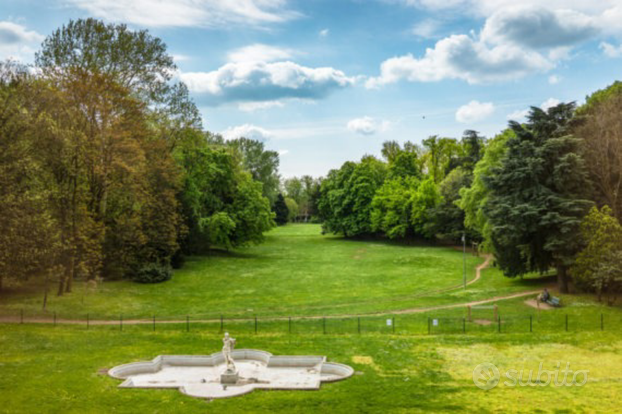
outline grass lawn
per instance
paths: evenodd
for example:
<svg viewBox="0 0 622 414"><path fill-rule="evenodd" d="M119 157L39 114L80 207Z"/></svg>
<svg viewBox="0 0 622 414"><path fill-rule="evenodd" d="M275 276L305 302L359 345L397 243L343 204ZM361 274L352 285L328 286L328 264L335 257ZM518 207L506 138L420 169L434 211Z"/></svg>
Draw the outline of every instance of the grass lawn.
<svg viewBox="0 0 622 414"><path fill-rule="evenodd" d="M0 413L131 413L142 412L157 413L334 412L389 412L393 413L428 412L619 412L619 396L622 391L622 336L614 333L435 335L368 334L364 335L300 335L276 334L238 335L239 346L267 350L275 354L300 354L327 355L331 360L352 365L357 372L349 380L324 385L320 391L256 391L248 395L229 399L208 401L185 396L175 390L117 389L118 381L97 372L103 369L133 361L150 359L160 354L208 354L220 349L221 335L197 330L189 332L171 329L153 332L147 330L119 331L107 326L89 330L74 326L0 325ZM474 387L471 371L480 363L491 362L503 373L510 369L525 370L524 381L528 379L528 370L537 372L540 362L546 370L555 370L559 360L564 368L567 361L572 371L589 369L588 382L582 387L531 386L509 387L502 382L494 389L486 391Z"/></svg>
<svg viewBox="0 0 622 414"><path fill-rule="evenodd" d="M461 284L463 279L463 253L447 247L411 246L387 242L346 240L338 237L321 235L320 225L289 225L274 230L268 234L266 243L228 253L215 253L210 256L190 258L182 270L175 271L173 279L162 284L142 285L126 281L105 282L94 292L87 291L83 283L78 282L74 293L58 298L52 293L48 300L48 311L56 311L60 316L79 317L88 313L93 317L151 317L154 313L160 317L208 316L216 317L222 313L228 316L321 315L380 311L435 303L448 297L429 295L425 293ZM1 297L0 312L6 314L23 308L30 314L40 312L43 294L30 292L15 292ZM475 273L474 268L484 260L467 254L468 279L472 279Z"/></svg>

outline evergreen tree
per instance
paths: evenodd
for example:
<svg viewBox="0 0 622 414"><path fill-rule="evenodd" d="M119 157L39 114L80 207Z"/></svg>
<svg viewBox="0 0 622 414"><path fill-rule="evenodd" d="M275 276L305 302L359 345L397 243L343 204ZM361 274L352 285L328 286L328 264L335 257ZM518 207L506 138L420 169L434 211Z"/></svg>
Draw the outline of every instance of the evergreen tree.
<svg viewBox="0 0 622 414"><path fill-rule="evenodd" d="M492 239L498 263L506 276L513 277L536 271L544 272L555 266L557 272L560 291L567 292L567 271L580 247L579 226L582 218L591 204L586 198L590 186L583 160L579 154L579 140L567 134L575 106L573 102L559 105L546 111L532 107L526 126L510 121L510 126L516 135L507 141L507 153L501 165L487 181L491 191L485 210L492 225Z"/></svg>
<svg viewBox="0 0 622 414"><path fill-rule="evenodd" d="M285 202L285 198L283 196L281 192L277 196L273 209L275 216L275 222L279 225L284 225L287 223L289 211Z"/></svg>

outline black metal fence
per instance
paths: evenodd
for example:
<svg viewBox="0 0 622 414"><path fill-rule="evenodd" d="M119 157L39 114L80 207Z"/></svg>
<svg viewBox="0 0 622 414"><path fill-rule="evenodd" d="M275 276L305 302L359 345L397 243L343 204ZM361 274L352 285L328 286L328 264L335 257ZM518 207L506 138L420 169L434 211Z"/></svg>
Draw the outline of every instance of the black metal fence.
<svg viewBox="0 0 622 414"><path fill-rule="evenodd" d="M102 329L121 331L196 331L218 333L226 332L301 334L368 334L373 333L396 334L428 334L433 335L452 334L509 333L604 331L622 331L622 317L614 313L604 313L574 314L553 312L545 314L505 316L501 315L479 318L436 316L427 314L371 315L337 317L333 316L319 317L261 317L231 318L224 315L206 317L186 315L176 318L169 317L120 315L116 318L94 318L88 313L80 317L67 317L53 312L45 315L35 314L29 315L22 310L15 314L0 316L0 323L35 324L52 327L70 325L83 328L87 330Z"/></svg>

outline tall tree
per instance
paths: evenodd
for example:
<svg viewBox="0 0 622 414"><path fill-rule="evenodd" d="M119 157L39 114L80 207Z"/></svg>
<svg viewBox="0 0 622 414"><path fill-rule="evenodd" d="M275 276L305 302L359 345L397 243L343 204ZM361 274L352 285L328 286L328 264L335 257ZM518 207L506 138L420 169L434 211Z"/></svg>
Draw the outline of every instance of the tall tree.
<svg viewBox="0 0 622 414"><path fill-rule="evenodd" d="M498 263L506 276L513 277L535 271L544 272L555 266L557 270L559 288L563 293L568 291L567 270L580 248L579 225L590 204L586 197L590 185L584 163L579 153L579 140L567 134L575 106L573 102L559 105L544 111L539 108L532 107L527 124L523 125L511 121L510 126L516 135L507 140L507 153L502 163L487 180L491 190L486 209L492 228L492 239Z"/></svg>
<svg viewBox="0 0 622 414"><path fill-rule="evenodd" d="M259 141L243 138L228 141L228 145L236 149L240 154L244 168L249 172L254 179L262 184L262 193L273 205L279 192L279 187L280 179L278 174L279 158L277 151L266 150L263 143Z"/></svg>
<svg viewBox="0 0 622 414"><path fill-rule="evenodd" d="M277 225L284 225L288 222L289 211L282 193L279 193L276 202L274 203L273 210L275 214L275 221Z"/></svg>

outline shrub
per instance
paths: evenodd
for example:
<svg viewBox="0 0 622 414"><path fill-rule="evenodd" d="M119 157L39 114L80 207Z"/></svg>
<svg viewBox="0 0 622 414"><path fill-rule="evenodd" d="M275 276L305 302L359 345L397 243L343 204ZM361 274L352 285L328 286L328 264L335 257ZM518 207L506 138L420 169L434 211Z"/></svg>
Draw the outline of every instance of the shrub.
<svg viewBox="0 0 622 414"><path fill-rule="evenodd" d="M166 266L156 263L151 263L144 266L136 272L134 274L132 278L133 281L139 283L160 283L171 279L172 275L172 270L170 266Z"/></svg>

